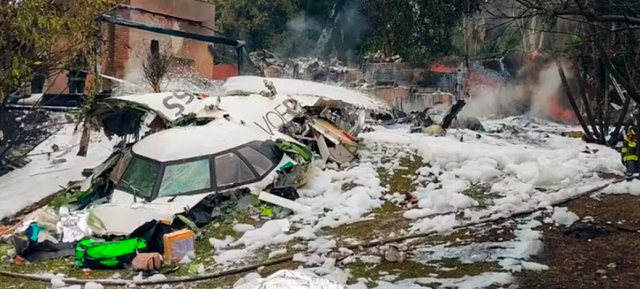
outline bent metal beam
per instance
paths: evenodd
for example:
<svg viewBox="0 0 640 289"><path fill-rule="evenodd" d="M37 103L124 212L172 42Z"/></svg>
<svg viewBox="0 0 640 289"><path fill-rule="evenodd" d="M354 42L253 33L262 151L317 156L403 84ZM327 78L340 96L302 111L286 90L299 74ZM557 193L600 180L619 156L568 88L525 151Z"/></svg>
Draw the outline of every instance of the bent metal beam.
<svg viewBox="0 0 640 289"><path fill-rule="evenodd" d="M107 15L102 15L99 19L99 21L136 29L172 36L196 40L210 43L227 45L236 47L238 66L238 74L241 75L243 58L242 55L245 42L243 41L217 36L210 36L177 30L154 26L138 22L120 18Z"/></svg>

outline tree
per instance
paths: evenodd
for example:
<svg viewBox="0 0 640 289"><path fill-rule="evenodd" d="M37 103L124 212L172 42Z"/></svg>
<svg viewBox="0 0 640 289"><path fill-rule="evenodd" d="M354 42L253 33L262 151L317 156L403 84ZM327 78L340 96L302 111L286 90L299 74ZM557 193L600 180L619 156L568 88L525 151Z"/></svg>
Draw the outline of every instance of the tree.
<svg viewBox="0 0 640 289"><path fill-rule="evenodd" d="M10 94L31 81L35 67L45 67L49 75L59 74L71 61L78 50L97 41L99 37L99 28L96 21L98 16L108 10L113 5L110 0L7 0L0 3L0 73L0 131L9 126L17 127L14 123L15 119L8 116L5 108ZM14 147L21 143L32 127L27 124L23 129L5 132L4 142L0 142L0 160Z"/></svg>
<svg viewBox="0 0 640 289"><path fill-rule="evenodd" d="M238 38L246 41L248 50L262 49L266 49L278 44L281 35L286 29L286 24L294 15L297 11L296 2L291 0L217 0L215 2L220 12L217 22L219 27L226 36Z"/></svg>
<svg viewBox="0 0 640 289"><path fill-rule="evenodd" d="M540 25L530 30L539 29L550 34L553 41L547 41L546 49L557 57L570 59L577 81L578 88L573 91L580 97L572 100L572 90L567 81L563 80L564 86L575 113L580 121L588 141L605 144L609 131L611 115L609 109L611 102L621 98L620 94L625 90L628 97L622 111L615 122L616 126L611 136L615 136L623 123L630 101L640 104L640 91L635 84L640 80L640 48L638 44L640 17L640 6L636 0L595 0L591 1L579 0L514 0L521 8L518 14L502 11L500 17L529 24L535 18ZM622 89L610 90L611 83L619 83ZM564 69L559 63L558 70L562 75ZM577 100L581 100L583 109L579 109ZM582 119L581 114L586 115L586 120Z"/></svg>
<svg viewBox="0 0 640 289"><path fill-rule="evenodd" d="M176 62L176 59L174 55L163 51L149 51L147 58L143 64L143 72L145 80L147 80L152 87L155 92L161 92L160 86L162 81L165 77L170 71L173 67Z"/></svg>
<svg viewBox="0 0 640 289"><path fill-rule="evenodd" d="M461 29L463 18L479 11L481 2L477 0L456 1L436 0L403 1L395 0L364 0L362 7L362 12L369 25L364 48L370 52L381 50L388 56L397 54L409 61L419 61L452 55L459 55L465 53L457 48L454 42L456 33Z"/></svg>

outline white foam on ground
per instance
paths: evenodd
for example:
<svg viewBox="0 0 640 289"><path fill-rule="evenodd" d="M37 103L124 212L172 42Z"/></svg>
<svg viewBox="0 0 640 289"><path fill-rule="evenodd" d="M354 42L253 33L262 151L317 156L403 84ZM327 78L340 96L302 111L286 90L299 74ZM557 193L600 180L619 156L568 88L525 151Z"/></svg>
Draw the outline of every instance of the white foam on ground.
<svg viewBox="0 0 640 289"><path fill-rule="evenodd" d="M75 124L63 125L59 132L40 144L30 153L32 162L23 168L8 173L0 178L0 218L12 215L24 208L58 191L62 187L66 187L68 182L74 180L83 180L81 173L85 168L92 168L103 162L112 153L113 143L106 138L102 132L92 132L92 138L87 157L76 156L81 136L81 129L74 134ZM33 155L45 152L51 152L54 144L59 147L60 151L51 154L51 159L46 155ZM52 164L53 159L67 159L62 163Z"/></svg>

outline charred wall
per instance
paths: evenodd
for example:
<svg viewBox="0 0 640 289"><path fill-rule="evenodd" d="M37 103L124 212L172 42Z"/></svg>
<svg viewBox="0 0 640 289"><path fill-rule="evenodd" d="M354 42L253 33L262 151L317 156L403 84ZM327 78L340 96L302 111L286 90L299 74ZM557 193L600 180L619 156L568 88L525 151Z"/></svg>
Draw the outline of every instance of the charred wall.
<svg viewBox="0 0 640 289"><path fill-rule="evenodd" d="M158 40L161 49L171 52L184 63L193 66L200 76L211 79L213 72L213 57L208 48L209 43L174 37L120 26L103 24L102 73L119 78L124 78L129 73L141 73L142 64L146 57L151 45L151 40ZM191 32L206 35L214 35L215 11L215 4L194 0L126 0L120 3L120 7L113 10L117 17L160 27ZM51 75L47 83L48 93L67 93L67 70L57 75Z"/></svg>

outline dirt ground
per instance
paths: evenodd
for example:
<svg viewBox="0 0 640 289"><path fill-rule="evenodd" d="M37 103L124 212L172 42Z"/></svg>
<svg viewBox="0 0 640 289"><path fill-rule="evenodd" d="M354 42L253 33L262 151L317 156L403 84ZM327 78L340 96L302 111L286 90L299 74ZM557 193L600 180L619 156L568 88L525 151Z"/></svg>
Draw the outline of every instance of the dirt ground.
<svg viewBox="0 0 640 289"><path fill-rule="evenodd" d="M569 228L545 225L543 233L544 252L531 260L549 266L550 270L536 272L526 271L518 275L519 289L555 289L640 288L640 232L640 197L621 195L603 197L599 199L582 199L574 201L568 207L582 218ZM484 262L465 264L456 259L445 259L425 264L410 260L400 263L382 263L370 264L359 261L346 266L352 275L347 284L353 284L365 278L368 286L377 287L376 280L387 274L395 275L402 279L436 275L440 278L458 278L492 272L502 272L498 263ZM375 239L407 234L411 221L401 217L407 206L388 202L380 208L374 210L369 218L360 222L324 230L322 235L334 237L340 246L353 241L365 242ZM515 239L513 232L518 220L459 230L443 235L436 235L415 240L407 244L411 248L444 244L459 246L474 242L501 242ZM62 272L77 278L99 279L107 278L118 272L124 279L130 279L136 274L128 270L84 272L76 267L71 258L32 264L15 265L0 262L0 270L17 271L26 273L47 272ZM383 185L388 185L391 191L403 193L413 191L416 186L414 182L417 168L423 163L421 159L404 159L400 162L404 168L397 170L392 174L382 169L378 172ZM237 239L240 235L228 223L208 228L196 244L199 257L195 262L205 264L210 274L213 264L213 250L208 241L209 237L222 238L229 235ZM244 273L192 284L178 284L169 288L230 288ZM47 283L0 277L0 288L47 288ZM262 269L258 273L267 276L281 269L294 269L302 264L290 261ZM286 249L289 254L303 251L308 246L306 241L296 240L273 249ZM480 207L490 200L486 195L487 187L473 187L465 193L481 201ZM189 266L182 266L175 272L166 275L170 278L189 275ZM239 214L233 218L238 222L256 225L249 216ZM258 263L266 261L268 253L260 251L253 262ZM347 183L342 186L345 191L356 185ZM424 284L437 289L441 284ZM490 288L504 288L493 284Z"/></svg>
<svg viewBox="0 0 640 289"><path fill-rule="evenodd" d="M640 198L626 195L619 196L606 196L599 199L579 199L569 205L569 209L583 219L592 220L588 222L577 222L569 228L547 227L543 233L544 252L535 261L548 265L550 270L537 273L529 271L521 275L519 288L524 289L542 288L553 289L640 288L640 232Z"/></svg>

